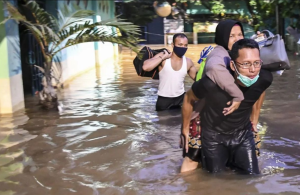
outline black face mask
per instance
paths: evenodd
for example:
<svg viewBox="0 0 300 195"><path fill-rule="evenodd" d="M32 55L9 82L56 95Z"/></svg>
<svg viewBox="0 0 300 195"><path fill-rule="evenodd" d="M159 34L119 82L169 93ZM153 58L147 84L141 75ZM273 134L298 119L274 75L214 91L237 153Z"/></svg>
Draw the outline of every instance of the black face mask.
<svg viewBox="0 0 300 195"><path fill-rule="evenodd" d="M177 56L181 58L186 52L187 50L188 49L184 47L180 47L174 46L173 51Z"/></svg>

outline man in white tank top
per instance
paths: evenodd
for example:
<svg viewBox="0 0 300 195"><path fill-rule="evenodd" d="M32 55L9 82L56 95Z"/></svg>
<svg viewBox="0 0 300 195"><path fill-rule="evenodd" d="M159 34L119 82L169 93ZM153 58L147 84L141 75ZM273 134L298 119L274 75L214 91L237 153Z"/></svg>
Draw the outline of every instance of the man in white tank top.
<svg viewBox="0 0 300 195"><path fill-rule="evenodd" d="M160 53L156 55L152 58L144 61L143 68L144 71L150 71L158 66L159 73L159 77L158 98L156 104L156 110L159 111L174 108L180 108L182 104L184 97L185 92L184 85L184 80L187 73L194 81L196 76L197 70L192 61L184 56L187 50L188 46L188 40L187 36L183 33L178 33L173 36L173 41L172 45L173 49L173 52L165 51Z"/></svg>

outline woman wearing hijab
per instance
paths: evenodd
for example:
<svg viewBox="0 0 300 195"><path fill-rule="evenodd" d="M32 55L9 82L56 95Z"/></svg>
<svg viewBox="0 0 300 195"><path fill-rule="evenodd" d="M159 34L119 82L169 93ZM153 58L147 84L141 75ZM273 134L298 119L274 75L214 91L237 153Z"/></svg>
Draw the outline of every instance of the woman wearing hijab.
<svg viewBox="0 0 300 195"><path fill-rule="evenodd" d="M239 40L244 38L244 33L242 25L240 22L234 20L228 19L219 23L216 29L215 36L215 42L217 45L210 53L207 58L206 61L204 72L208 77L222 89L228 93L233 98L231 102L228 102L229 107L224 108L223 114L226 115L230 114L238 108L241 102L244 98L243 93L235 83L235 81L230 71L230 58L229 53L234 43ZM192 116L190 126L189 149L188 153L183 152L184 160L181 168L181 172L184 172L196 169L201 158L201 144L200 133L201 131L199 114L204 104L203 101L195 104L194 108L194 112ZM253 123L254 130L256 131L256 125L258 121L259 112L264 98L264 93L254 106L256 106L251 115L251 120ZM183 139L181 139L181 143L183 144Z"/></svg>
<svg viewBox="0 0 300 195"><path fill-rule="evenodd" d="M217 45L207 58L204 73L214 82L222 89L226 91L233 99L233 103L229 108L225 108L223 113L226 115L230 114L239 107L240 103L244 99L243 94L235 83L234 79L229 71L229 67L230 57L228 52L231 50L233 44L237 41L244 38L244 33L242 25L240 22L233 20L224 20L226 21L221 21L218 25L216 29L215 38L215 42Z"/></svg>

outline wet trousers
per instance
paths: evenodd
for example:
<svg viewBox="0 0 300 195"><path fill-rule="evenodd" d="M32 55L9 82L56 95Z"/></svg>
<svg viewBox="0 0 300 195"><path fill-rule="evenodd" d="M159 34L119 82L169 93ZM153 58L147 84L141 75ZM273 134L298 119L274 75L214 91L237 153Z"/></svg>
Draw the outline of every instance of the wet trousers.
<svg viewBox="0 0 300 195"><path fill-rule="evenodd" d="M156 111L169 110L167 109L181 108L185 94L184 92L183 94L177 97L166 97L158 96L156 104Z"/></svg>
<svg viewBox="0 0 300 195"><path fill-rule="evenodd" d="M238 172L246 174L259 174L259 170L258 163L255 146L255 142L254 138L253 133L250 129L246 130L240 130L235 132L231 134L223 134L203 128L201 132L201 140L202 148L201 155L202 167L208 171L214 173L224 170L228 167Z"/></svg>

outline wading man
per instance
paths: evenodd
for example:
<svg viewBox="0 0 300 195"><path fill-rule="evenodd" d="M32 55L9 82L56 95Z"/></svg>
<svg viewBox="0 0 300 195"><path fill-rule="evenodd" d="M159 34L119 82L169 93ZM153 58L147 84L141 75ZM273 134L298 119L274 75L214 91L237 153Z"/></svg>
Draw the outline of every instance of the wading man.
<svg viewBox="0 0 300 195"><path fill-rule="evenodd" d="M159 74L159 79L158 96L156 104L156 110L159 111L165 110L173 108L180 108L182 104L185 92L184 85L184 80L187 74L194 80L196 76L197 70L190 58L185 57L185 54L188 48L188 39L186 35L182 33L178 33L173 36L173 41L172 45L173 49L173 52L164 51L156 55L152 58L145 61L143 65L143 71L150 71L158 66Z"/></svg>
<svg viewBox="0 0 300 195"><path fill-rule="evenodd" d="M224 116L223 109L232 98L227 92L223 90L209 78L205 76L200 80L194 83L191 89L186 93L182 107L183 121L183 128L182 133L185 138L185 157L184 162L186 167L193 167L199 163L193 160L195 158L194 154L201 155L201 160L203 168L210 172L219 172L229 167L234 170L244 173L251 174L258 174L259 170L255 148L255 143L252 131L252 125L250 119L250 115L253 120L259 115L255 113L251 116L253 105L257 103L263 93L271 84L273 79L272 75L269 71L261 69L261 63L258 43L250 39L241 39L233 44L232 49L230 53L231 57L230 66L236 84L243 93L244 99L237 110L229 115ZM202 145L201 152L193 151L189 150L188 144L189 132L189 125L194 102L204 98L205 104L201 114L201 141Z"/></svg>

